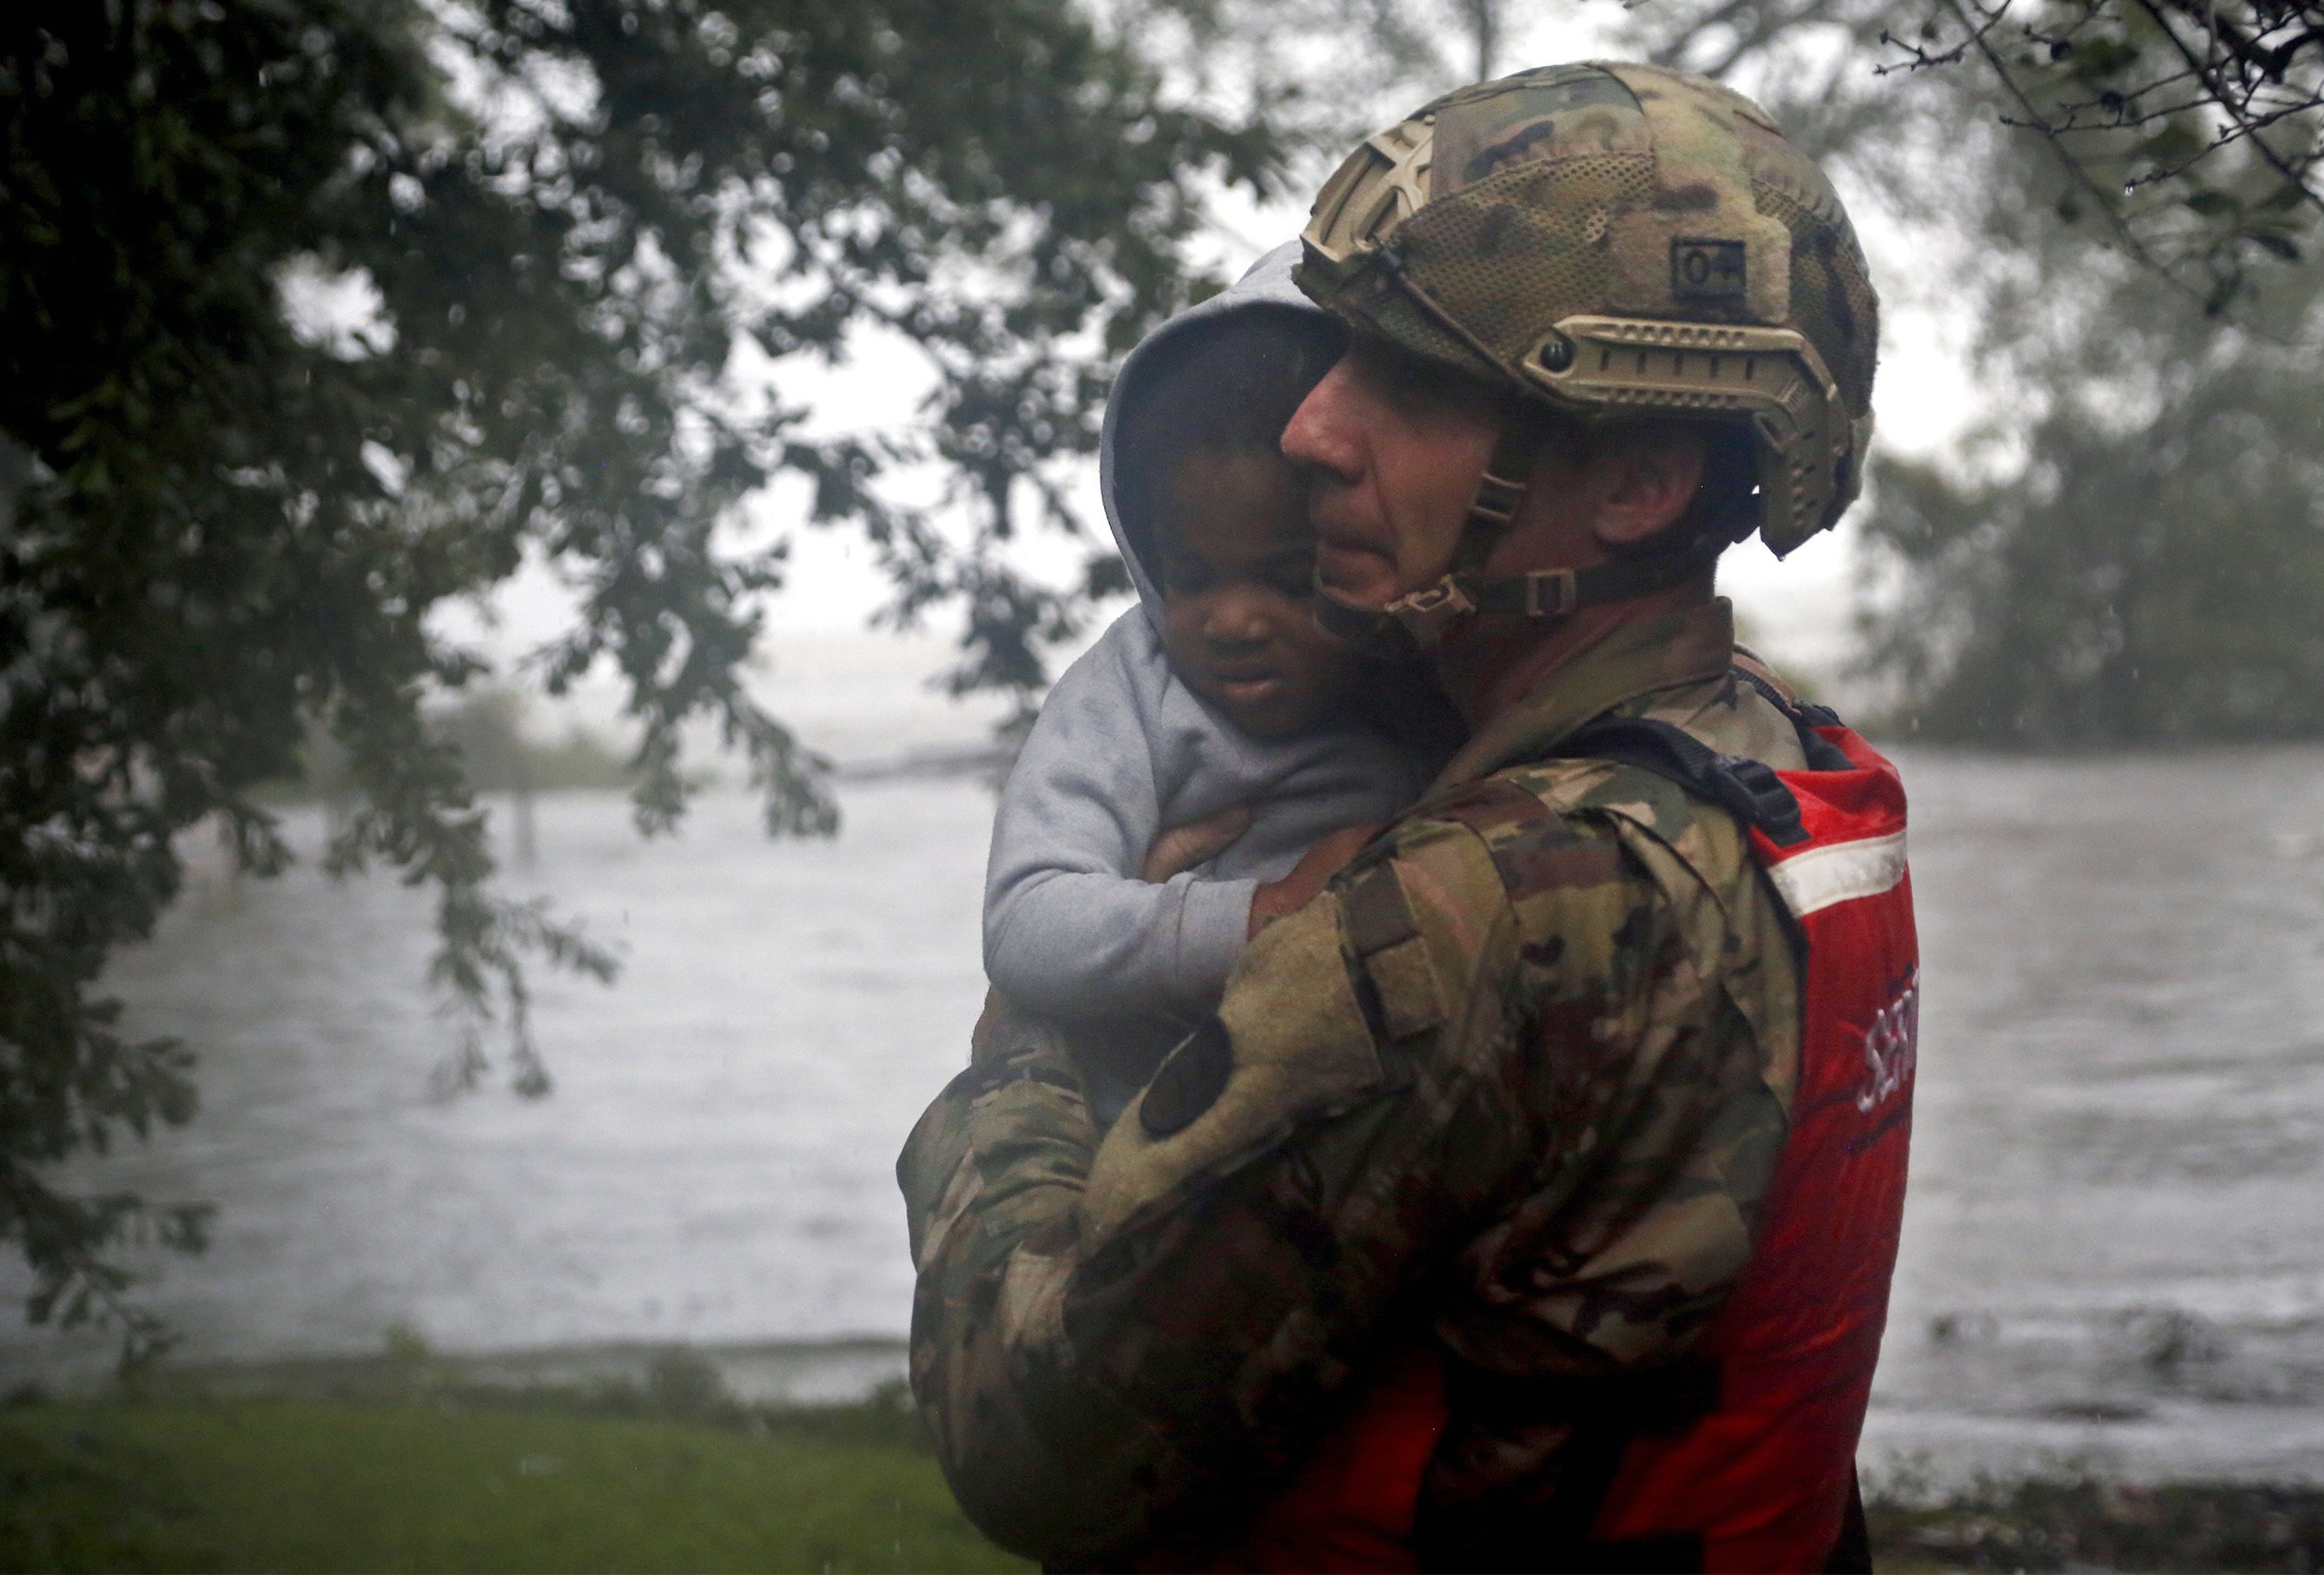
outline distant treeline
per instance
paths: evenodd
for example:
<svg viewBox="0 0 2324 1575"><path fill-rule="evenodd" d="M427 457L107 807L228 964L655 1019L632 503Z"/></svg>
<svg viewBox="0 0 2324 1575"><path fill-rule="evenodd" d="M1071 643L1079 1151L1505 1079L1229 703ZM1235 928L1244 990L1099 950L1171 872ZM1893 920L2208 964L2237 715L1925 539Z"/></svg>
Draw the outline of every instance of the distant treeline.
<svg viewBox="0 0 2324 1575"><path fill-rule="evenodd" d="M527 735L524 728L525 706L522 696L508 690L486 690L429 713L425 722L429 735L457 749L468 782L481 794L523 793L588 788L631 788L639 774L624 753L588 729L571 725L559 742L546 742ZM303 752L301 772L269 784L265 797L276 803L310 801L350 792L339 750L327 736L317 735Z"/></svg>
<svg viewBox="0 0 2324 1575"><path fill-rule="evenodd" d="M547 744L526 736L522 726L525 711L522 697L508 691L492 689L429 716L428 731L459 749L469 781L482 793L591 788L627 788L636 781L636 773L625 756L596 735L578 726L569 727L561 742Z"/></svg>

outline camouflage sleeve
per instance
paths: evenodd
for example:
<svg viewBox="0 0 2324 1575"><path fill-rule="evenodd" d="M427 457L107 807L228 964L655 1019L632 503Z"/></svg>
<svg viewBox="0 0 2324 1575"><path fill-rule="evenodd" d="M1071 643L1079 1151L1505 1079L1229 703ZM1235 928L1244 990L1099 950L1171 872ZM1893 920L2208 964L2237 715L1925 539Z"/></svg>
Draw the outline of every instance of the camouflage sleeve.
<svg viewBox="0 0 2324 1575"><path fill-rule="evenodd" d="M1322 897L1254 941L1215 1018L1187 1039L1101 1142L1062 1043L1001 1011L987 1014L975 1061L926 1114L900 1161L920 1277L914 1321L913 1382L949 1479L971 1517L1004 1544L1055 1564L1100 1562L1171 1540L1174 1514L1198 1502L1207 1518L1276 1479L1325 1426L1342 1383L1390 1335L1418 1332L1418 1297L1461 1269L1462 1253L1537 1181L1559 1146L1542 1114L1539 1033L1548 1026L1582 1031L1610 1002L1651 991L1675 966L1646 911L1656 892L1606 824L1546 817L1536 801L1522 848L1454 819L1405 824L1343 873ZM1554 907L1564 939L1520 925L1512 892ZM1565 1098L1558 1114L1569 1135L1587 1132L1591 1113Z"/></svg>
<svg viewBox="0 0 2324 1575"><path fill-rule="evenodd" d="M911 1384L948 1480L973 1519L998 1541L1030 1555L1051 1561L1088 1541L1059 1486L1075 1468L1031 1413L1071 1367L1056 1313L1077 1256L1078 1211L1097 1138L1072 1058L1060 1036L994 993L973 1035L971 1066L952 1081L917 1124L898 1162L918 1276L911 1339Z"/></svg>

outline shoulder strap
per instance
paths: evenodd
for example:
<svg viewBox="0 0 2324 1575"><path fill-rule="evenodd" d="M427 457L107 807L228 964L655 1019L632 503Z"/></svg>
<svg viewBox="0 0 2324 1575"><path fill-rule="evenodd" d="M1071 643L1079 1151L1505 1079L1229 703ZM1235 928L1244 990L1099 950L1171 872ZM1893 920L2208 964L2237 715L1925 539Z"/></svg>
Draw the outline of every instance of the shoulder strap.
<svg viewBox="0 0 2324 1575"><path fill-rule="evenodd" d="M1752 758L1723 754L1672 724L1653 719L1604 717L1586 724L1536 759L1592 759L1632 767L1670 781L1695 796L1724 809L1746 825L1761 830L1777 846L1793 846L1807 840L1795 794L1774 769ZM1827 707L1796 699L1772 681L1751 656L1737 650L1741 658L1730 668L1734 677L1753 688L1792 723L1811 772L1849 771L1855 762L1816 729L1840 724L1838 714Z"/></svg>
<svg viewBox="0 0 2324 1575"><path fill-rule="evenodd" d="M1791 721L1811 771L1835 771L1851 769L1853 764L1844 752L1815 730L1820 727L1841 725L1839 714L1828 707L1797 699L1782 690L1750 662L1739 660L1732 667L1733 675L1748 683Z"/></svg>
<svg viewBox="0 0 2324 1575"><path fill-rule="evenodd" d="M1797 799L1776 773L1763 762L1745 757L1723 755L1674 725L1649 718L1604 718L1588 724L1559 742L1549 758L1598 759L1641 770L1669 781L1731 814L1746 825L1761 830L1778 846L1789 846L1806 840Z"/></svg>

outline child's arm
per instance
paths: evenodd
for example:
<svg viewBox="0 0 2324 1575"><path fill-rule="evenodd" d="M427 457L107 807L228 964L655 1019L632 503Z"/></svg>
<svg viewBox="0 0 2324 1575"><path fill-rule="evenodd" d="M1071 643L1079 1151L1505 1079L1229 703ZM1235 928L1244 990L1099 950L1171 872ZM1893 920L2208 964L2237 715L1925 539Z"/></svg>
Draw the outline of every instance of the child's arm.
<svg viewBox="0 0 2324 1575"><path fill-rule="evenodd" d="M1141 610L1132 609L1064 674L1052 690L1000 797L988 867L984 916L984 959L991 984L1022 1008L1067 1019L1140 1012L1195 1021L1211 1010L1246 939L1255 880L1201 880L1182 873L1156 885L1139 877L1157 836L1164 793L1148 740L1170 677L1157 640Z"/></svg>

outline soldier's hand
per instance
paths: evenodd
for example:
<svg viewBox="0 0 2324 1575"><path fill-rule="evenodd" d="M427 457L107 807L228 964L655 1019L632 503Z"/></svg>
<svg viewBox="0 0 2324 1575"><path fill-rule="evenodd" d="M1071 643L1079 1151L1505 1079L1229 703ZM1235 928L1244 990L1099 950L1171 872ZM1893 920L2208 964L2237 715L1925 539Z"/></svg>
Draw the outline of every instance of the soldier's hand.
<svg viewBox="0 0 2324 1575"><path fill-rule="evenodd" d="M1255 936L1265 924L1298 910L1314 897L1336 873L1384 827L1384 822L1356 823L1328 833L1314 842L1289 873L1278 880L1261 883L1254 893L1248 933Z"/></svg>
<svg viewBox="0 0 2324 1575"><path fill-rule="evenodd" d="M1233 805L1200 819L1163 831L1151 846L1140 873L1143 881L1162 883L1213 858L1240 838L1249 827L1253 815L1248 805Z"/></svg>

